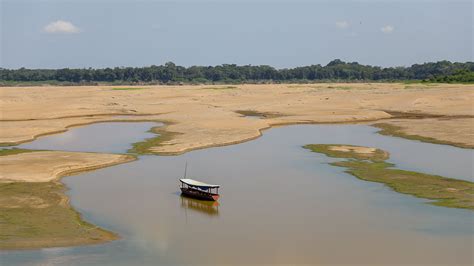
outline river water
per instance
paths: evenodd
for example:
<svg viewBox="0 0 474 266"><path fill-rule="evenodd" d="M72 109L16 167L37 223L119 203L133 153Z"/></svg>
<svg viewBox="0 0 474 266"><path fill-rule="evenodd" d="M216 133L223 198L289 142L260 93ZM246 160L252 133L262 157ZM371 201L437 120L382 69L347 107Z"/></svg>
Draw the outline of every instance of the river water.
<svg viewBox="0 0 474 266"><path fill-rule="evenodd" d="M259 139L235 145L194 151L178 156L141 156L137 161L64 178L72 204L90 222L119 234L123 238L103 245L6 252L0 253L2 265L250 265L274 264L347 265L385 265L404 264L473 265L474 212L466 210L432 206L425 200L397 193L381 184L363 181L345 173L343 168L335 167L327 164L337 160L300 148L304 144L321 143L350 144L381 148L392 153L389 162L395 163L397 168L473 181L472 150L432 144L378 135L373 127L361 125L297 125L267 130ZM154 123L103 123L74 129L62 134L47 136L20 146L25 148L109 152L124 152L130 147L130 143L151 136L146 132ZM180 197L178 180L183 174L185 162L188 162L188 177L221 185L219 203L208 203Z"/></svg>

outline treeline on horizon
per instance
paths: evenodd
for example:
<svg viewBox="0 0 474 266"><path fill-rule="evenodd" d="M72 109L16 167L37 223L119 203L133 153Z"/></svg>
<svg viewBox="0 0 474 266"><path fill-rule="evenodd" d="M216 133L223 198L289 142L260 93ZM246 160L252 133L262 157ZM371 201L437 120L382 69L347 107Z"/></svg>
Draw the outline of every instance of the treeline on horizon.
<svg viewBox="0 0 474 266"><path fill-rule="evenodd" d="M281 83L300 82L349 81L353 82L362 81L403 81L412 80L416 81L456 83L474 83L474 62L454 63L447 61L443 61L419 64L415 64L409 67L388 67L384 68L376 66L362 65L356 62L344 62L337 59L332 61L325 66L315 65L291 68L277 69L267 65L260 66L227 64L215 66L194 66L188 67L178 66L171 62L158 66L154 65L147 67L122 67L95 69L71 69L67 68L61 69L10 69L0 68L0 82L67 82L77 84L90 84L98 82L118 83L141 83L174 84L184 83L191 84L222 83Z"/></svg>

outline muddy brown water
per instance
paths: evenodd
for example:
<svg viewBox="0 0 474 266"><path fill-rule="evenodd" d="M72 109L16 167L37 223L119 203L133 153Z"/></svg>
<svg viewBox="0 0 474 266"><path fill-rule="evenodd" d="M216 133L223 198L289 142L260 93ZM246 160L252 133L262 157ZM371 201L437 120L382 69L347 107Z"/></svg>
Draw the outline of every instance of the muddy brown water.
<svg viewBox="0 0 474 266"><path fill-rule="evenodd" d="M327 163L337 160L303 149L302 145L313 143L335 143L370 146L388 150L391 154L390 162L395 163L398 168L442 175L472 181L472 150L432 144L378 135L375 128L361 125L299 125L270 129L262 137L252 141L235 145L194 151L178 156L141 156L138 161L64 178L72 204L88 221L118 233L122 239L102 245L5 252L0 253L0 265L258 265L268 264L353 265L435 264L448 265L473 265L474 215L472 211L432 206L425 200L397 193L381 184L363 181L344 173L344 169L332 166ZM146 132L153 124L148 123L104 123L71 129L73 136L59 145L53 141L61 138L61 134L44 137L21 147L108 152L125 152L133 141L151 136ZM222 185L219 203L202 202L180 197L177 180L182 177L186 160L188 164L188 177ZM89 143L89 149L79 143ZM123 135L130 135L126 142ZM103 137L109 142L104 146Z"/></svg>

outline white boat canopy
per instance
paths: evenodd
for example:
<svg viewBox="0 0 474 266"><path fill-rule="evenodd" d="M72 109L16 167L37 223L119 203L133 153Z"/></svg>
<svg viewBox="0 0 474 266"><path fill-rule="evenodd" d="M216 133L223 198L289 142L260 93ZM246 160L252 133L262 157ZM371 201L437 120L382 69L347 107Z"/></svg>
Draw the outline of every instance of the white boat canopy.
<svg viewBox="0 0 474 266"><path fill-rule="evenodd" d="M205 183L191 179L180 179L181 182L186 184L190 186L198 187L202 189L214 188L218 188L221 186L217 185L214 185Z"/></svg>

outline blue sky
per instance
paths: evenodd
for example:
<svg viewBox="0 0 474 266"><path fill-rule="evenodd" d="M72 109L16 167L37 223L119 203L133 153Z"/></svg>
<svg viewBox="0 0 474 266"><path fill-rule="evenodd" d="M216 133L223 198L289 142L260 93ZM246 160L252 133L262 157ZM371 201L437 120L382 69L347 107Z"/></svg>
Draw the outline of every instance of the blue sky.
<svg viewBox="0 0 474 266"><path fill-rule="evenodd" d="M138 66L157 65L170 61L180 65L215 65L227 63L260 65L265 64L280 68L314 64L327 64L331 59L339 58L343 60L382 66L397 66L441 60L460 61L473 61L473 1L437 1L433 0L391 1L348 1L256 0L252 1L222 0L218 1L202 0L149 1L75 0L0 0L1 17L0 66L6 68L37 68Z"/></svg>

